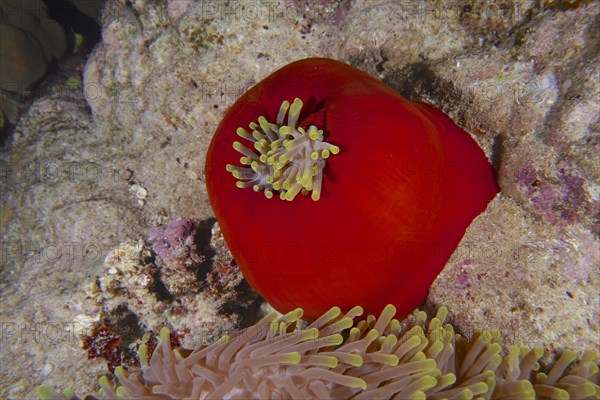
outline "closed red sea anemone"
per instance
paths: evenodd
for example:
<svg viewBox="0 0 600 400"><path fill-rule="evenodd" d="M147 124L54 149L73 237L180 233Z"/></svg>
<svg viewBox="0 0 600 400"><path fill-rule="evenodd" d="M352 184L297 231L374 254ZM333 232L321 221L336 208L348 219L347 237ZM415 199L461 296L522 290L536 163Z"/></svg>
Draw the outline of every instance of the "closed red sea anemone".
<svg viewBox="0 0 600 400"><path fill-rule="evenodd" d="M389 303L395 304L400 315L407 315L424 300L431 284L455 249L469 224L498 192L493 170L483 152L471 137L442 113L431 106L408 101L392 89L360 70L335 60L316 58L297 61L278 70L252 88L230 107L213 137L206 159L206 180L210 201L230 249L250 285L281 313L302 307L307 318L315 318L334 306L349 309L357 304L363 306L367 313L377 314Z"/></svg>

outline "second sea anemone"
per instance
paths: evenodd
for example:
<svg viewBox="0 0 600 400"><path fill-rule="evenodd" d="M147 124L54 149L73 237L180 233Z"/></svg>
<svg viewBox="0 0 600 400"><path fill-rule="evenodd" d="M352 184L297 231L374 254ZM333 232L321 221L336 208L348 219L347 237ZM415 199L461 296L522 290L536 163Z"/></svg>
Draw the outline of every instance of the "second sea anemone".
<svg viewBox="0 0 600 400"><path fill-rule="evenodd" d="M114 371L121 385L115 390L106 377L100 380L102 398L147 399L306 399L474 399L598 399L600 395L598 357L594 351L586 351L579 359L573 351L566 350L545 373L538 361L544 353L541 349L511 346L503 357L500 332L475 330L471 339L456 334L452 326L446 323L447 311L443 306L429 322L424 312L417 313L413 326L402 330L400 321L394 318L395 310L392 305L385 307L378 319L372 315L356 323L355 318L361 315L362 307L355 307L344 314L336 306L308 325L302 326L302 310L297 309L278 318L271 312L253 326L193 350L172 349L168 327L161 330L159 343L151 357L145 344L139 348L141 367L139 371L127 372L120 367ZM51 388L42 387L37 391L43 399L60 398ZM68 391L66 398L76 398Z"/></svg>

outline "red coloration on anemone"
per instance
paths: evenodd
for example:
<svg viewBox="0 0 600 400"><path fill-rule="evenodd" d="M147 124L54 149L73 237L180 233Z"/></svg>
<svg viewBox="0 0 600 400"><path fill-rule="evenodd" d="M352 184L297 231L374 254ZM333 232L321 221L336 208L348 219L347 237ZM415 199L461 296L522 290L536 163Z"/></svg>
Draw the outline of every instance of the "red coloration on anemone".
<svg viewBox="0 0 600 400"><path fill-rule="evenodd" d="M209 197L227 243L249 284L281 313L302 307L307 318L315 318L335 305L347 310L359 303L369 313L378 314L388 302L394 304L402 316L408 314L424 300L431 284L455 249L469 224L498 192L493 171L482 151L470 136L459 128L445 115L431 106L408 101L392 89L360 70L335 60L317 58L297 61L278 70L245 93L226 113L212 140L206 159L206 179Z"/></svg>

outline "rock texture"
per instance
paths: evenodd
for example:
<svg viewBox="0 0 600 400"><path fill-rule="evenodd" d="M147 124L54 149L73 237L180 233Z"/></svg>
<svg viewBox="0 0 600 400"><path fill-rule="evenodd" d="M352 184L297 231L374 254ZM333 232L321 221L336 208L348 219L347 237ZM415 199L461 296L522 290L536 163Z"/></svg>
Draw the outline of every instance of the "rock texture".
<svg viewBox="0 0 600 400"><path fill-rule="evenodd" d="M2 55L0 62L0 130L4 127L5 121L16 122L19 111L19 101L21 97L25 97L31 86L43 76L52 61L63 56L67 49L67 36L62 26L49 16L47 6L40 0L5 0L0 5L0 48Z"/></svg>
<svg viewBox="0 0 600 400"><path fill-rule="evenodd" d="M74 386L77 393L94 392L96 379L106 371L102 361L87 361L78 334L100 318L103 308L86 301L85 284L106 273L104 258L121 243L136 243L154 228L181 217L200 222L212 217L202 180L204 152L225 109L249 87L288 62L313 55L342 59L380 78L410 99L429 102L444 110L475 137L495 165L502 192L470 228L459 248L432 288L428 305L447 305L457 329L467 332L473 326L500 328L508 343L543 345L551 350L598 348L599 325L598 216L599 206L599 66L597 22L600 4L589 1L474 1L467 5L454 1L382 1L375 6L369 1L206 2L187 0L114 2L108 2L102 14L103 39L87 61L80 90L59 90L37 99L19 123L1 157L2 299L1 398L36 398L34 388L41 383L63 387ZM215 318L216 309L196 318Z"/></svg>

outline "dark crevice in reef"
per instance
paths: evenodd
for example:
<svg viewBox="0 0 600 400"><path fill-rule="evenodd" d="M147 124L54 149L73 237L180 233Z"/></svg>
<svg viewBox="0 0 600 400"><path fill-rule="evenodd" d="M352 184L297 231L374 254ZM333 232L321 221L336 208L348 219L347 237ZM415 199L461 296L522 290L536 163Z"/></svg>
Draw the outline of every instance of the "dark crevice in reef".
<svg viewBox="0 0 600 400"><path fill-rule="evenodd" d="M121 345L125 348L127 347L140 338L145 332L141 325L137 315L130 310L126 305L122 304L111 311L105 319L105 324L111 327L114 332L121 336Z"/></svg>
<svg viewBox="0 0 600 400"><path fill-rule="evenodd" d="M494 140L492 147L491 157L490 162L495 170L497 175L501 165L502 165L502 157L504 153L504 140L501 135L497 135ZM496 175L496 180L498 178Z"/></svg>
<svg viewBox="0 0 600 400"><path fill-rule="evenodd" d="M384 83L397 91L404 97L411 101L422 102L431 99L436 99L439 104L449 105L454 104L461 104L461 102L469 102L469 99L465 97L461 91L457 89L453 83L439 78L431 68L427 64L420 62L409 64L399 70L391 71L383 80ZM460 109L456 108L452 110L441 110L447 113L451 111L456 113L455 121L460 127L465 125L466 117Z"/></svg>
<svg viewBox="0 0 600 400"><path fill-rule="evenodd" d="M156 256L152 251L149 256L148 256L142 260L143 264L147 266L153 264L153 265L150 271L153 280L151 285L149 286L148 291L156 295L157 300L169 302L176 298L171 294L162 280L160 268L156 267Z"/></svg>
<svg viewBox="0 0 600 400"><path fill-rule="evenodd" d="M212 232L212 228L216 222L216 218L209 218L196 223L196 233L194 240L198 254L202 255L203 257L202 261L198 264L197 271L197 282L206 282L207 275L211 270L215 253L215 249L211 246Z"/></svg>
<svg viewBox="0 0 600 400"><path fill-rule="evenodd" d="M101 29L97 21L94 17L98 14L105 0L90 0L86 3L80 3L85 6L85 12L76 7L71 1L63 0L43 0L47 7L49 16L56 21L62 26L70 40L69 45L69 51L72 51L75 45L73 33L78 33L84 37L90 50L101 40Z"/></svg>
<svg viewBox="0 0 600 400"><path fill-rule="evenodd" d="M162 280L160 270L159 268L153 268L151 274L152 274L153 282L149 288L149 292L154 293L156 296L157 300L161 301L170 302L176 298L171 294Z"/></svg>
<svg viewBox="0 0 600 400"><path fill-rule="evenodd" d="M375 64L375 68L379 73L383 73L385 69L385 64L388 60L388 59L384 54L383 52L380 52L381 61Z"/></svg>
<svg viewBox="0 0 600 400"><path fill-rule="evenodd" d="M240 327L246 327L256 323L261 303L266 302L259 296L255 296L256 299L250 303L240 304L241 303L229 302L225 303L219 310L219 314L226 316L237 315L241 316L240 323ZM253 290L244 279L237 288L240 293L249 292L253 292Z"/></svg>
<svg viewBox="0 0 600 400"><path fill-rule="evenodd" d="M396 90L403 96L412 101L422 101L422 97L455 97L457 94L452 84L439 79L429 65L419 62L406 65L406 66L400 70L394 71L384 79L384 83L392 87Z"/></svg>
<svg viewBox="0 0 600 400"><path fill-rule="evenodd" d="M221 264L216 249L212 247L212 229L217 221L214 217L195 223L196 231L195 242L198 253L202 255L202 260L198 265L197 278L206 296L220 302L218 313L225 316L237 315L241 318L240 326L248 326L256 322L257 314L260 305L263 301L254 291L243 277L234 259L230 264ZM323 104L316 104L312 104L317 110L323 107Z"/></svg>

